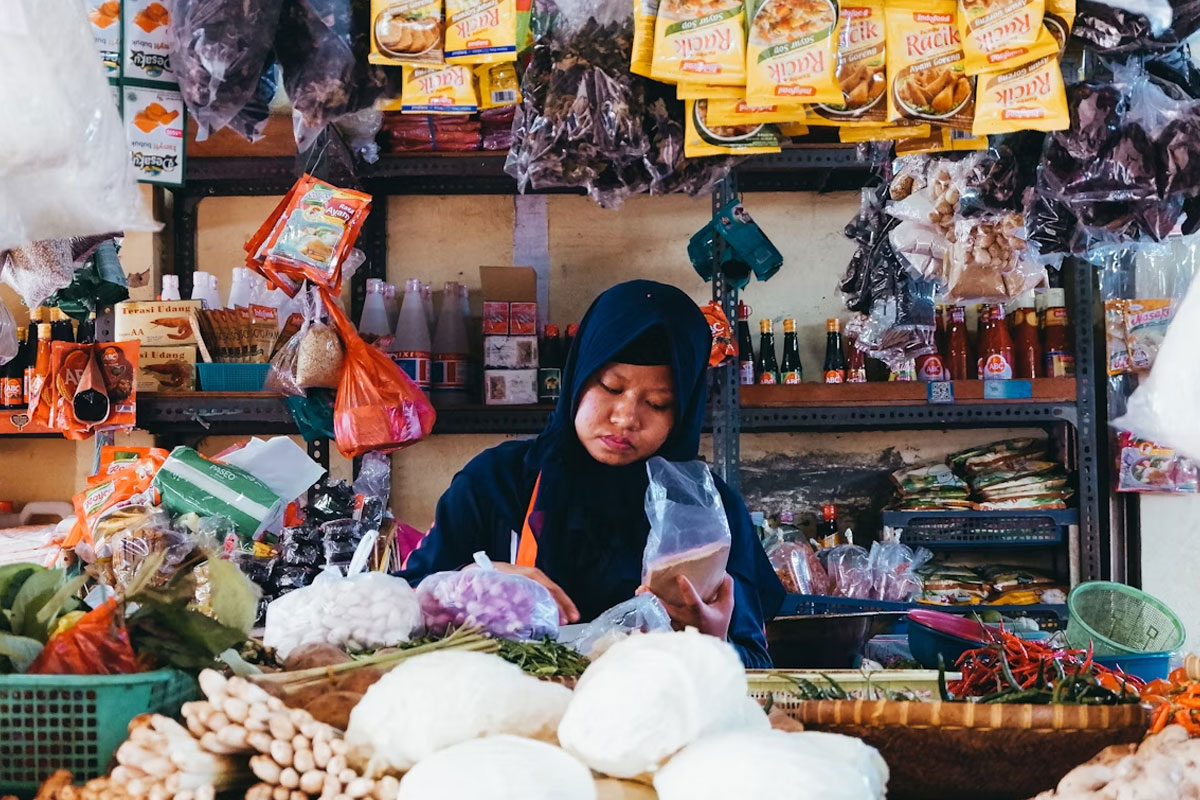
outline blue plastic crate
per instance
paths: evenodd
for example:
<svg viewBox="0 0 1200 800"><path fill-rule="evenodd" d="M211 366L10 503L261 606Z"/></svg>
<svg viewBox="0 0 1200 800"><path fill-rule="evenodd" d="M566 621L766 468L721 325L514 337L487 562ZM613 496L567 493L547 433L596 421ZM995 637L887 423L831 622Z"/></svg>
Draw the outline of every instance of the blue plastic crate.
<svg viewBox="0 0 1200 800"><path fill-rule="evenodd" d="M882 515L883 526L901 530L901 541L907 545L943 549L958 549L984 547L1041 546L1059 545L1064 539L1066 527L1078 524L1078 512L1074 510L1022 510L995 512L951 511L927 511L913 512L885 511Z"/></svg>
<svg viewBox="0 0 1200 800"><path fill-rule="evenodd" d="M201 391L246 392L258 392L263 390L270 365L258 363L198 363L196 367Z"/></svg>

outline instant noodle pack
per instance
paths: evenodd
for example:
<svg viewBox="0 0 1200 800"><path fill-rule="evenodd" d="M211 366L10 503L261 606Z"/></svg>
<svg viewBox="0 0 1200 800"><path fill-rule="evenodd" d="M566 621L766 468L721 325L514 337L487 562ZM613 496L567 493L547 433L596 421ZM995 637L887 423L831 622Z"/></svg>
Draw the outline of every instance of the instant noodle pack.
<svg viewBox="0 0 1200 800"><path fill-rule="evenodd" d="M687 156L773 152L781 137L814 125L838 127L843 141L898 140L898 148L909 153L985 148L985 135L1026 130L1065 130L1070 122L1059 58L1076 13L1072 0L693 0L634 0L634 36L631 72L676 85L678 98L687 101Z"/></svg>

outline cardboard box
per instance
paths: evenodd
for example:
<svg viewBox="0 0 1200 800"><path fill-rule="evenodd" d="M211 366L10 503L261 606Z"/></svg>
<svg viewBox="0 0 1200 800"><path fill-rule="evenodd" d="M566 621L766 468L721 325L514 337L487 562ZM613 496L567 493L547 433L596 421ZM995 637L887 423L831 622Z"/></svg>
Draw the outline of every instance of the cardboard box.
<svg viewBox="0 0 1200 800"><path fill-rule="evenodd" d="M509 303L503 302L484 301L482 313L482 331L485 336L493 335L506 336L510 333Z"/></svg>
<svg viewBox="0 0 1200 800"><path fill-rule="evenodd" d="M511 335L525 335L536 336L538 332L538 307L536 302L511 302L509 314L509 331Z"/></svg>
<svg viewBox="0 0 1200 800"><path fill-rule="evenodd" d="M484 336L484 365L486 369L529 369L538 367L538 341L536 336Z"/></svg>
<svg viewBox="0 0 1200 800"><path fill-rule="evenodd" d="M137 378L137 392L175 392L194 391L196 386L196 349L193 345L180 347L141 347L139 351Z"/></svg>
<svg viewBox="0 0 1200 800"><path fill-rule="evenodd" d="M537 403L537 369L525 369L521 370L484 370L484 389L485 405L520 405Z"/></svg>
<svg viewBox="0 0 1200 800"><path fill-rule="evenodd" d="M177 301L119 302L115 308L115 341L126 341L139 340L143 347L177 347L197 344L197 313L202 305L200 300L181 300Z"/></svg>
<svg viewBox="0 0 1200 800"><path fill-rule="evenodd" d="M480 266L483 304L483 334L488 335L538 335L537 272L531 267L507 266Z"/></svg>

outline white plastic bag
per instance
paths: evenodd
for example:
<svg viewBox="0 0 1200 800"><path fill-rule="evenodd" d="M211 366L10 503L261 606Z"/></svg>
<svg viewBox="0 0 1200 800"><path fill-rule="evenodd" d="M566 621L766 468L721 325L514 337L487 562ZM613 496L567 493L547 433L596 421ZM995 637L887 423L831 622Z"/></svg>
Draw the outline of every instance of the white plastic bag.
<svg viewBox="0 0 1200 800"><path fill-rule="evenodd" d="M645 499L645 511L651 526L644 554L642 582L667 604L682 605L685 599L677 586L677 576L687 577L702 600L711 599L723 581L731 542L731 535L723 503L707 465L703 461L672 462L657 456L648 460L647 469L650 480Z"/></svg>
<svg viewBox="0 0 1200 800"><path fill-rule="evenodd" d="M80 1L7 0L0 26L0 73L11 77L0 90L6 112L0 143L0 211L0 252L33 241L132 230L154 231L160 227L147 213L136 179L125 130L97 55L85 9Z"/></svg>
<svg viewBox="0 0 1200 800"><path fill-rule="evenodd" d="M434 573L423 579L417 588L416 594L427 631L436 636L457 628L480 628L489 635L508 639L529 640L547 637L558 638L559 608L547 588L521 575L497 572L484 552L475 553L475 560L479 568Z"/></svg>
<svg viewBox="0 0 1200 800"><path fill-rule="evenodd" d="M577 651L591 659L597 658L617 642L635 633L668 632L672 630L671 620L661 602L652 594L641 594L607 610L583 628L579 636L572 644Z"/></svg>
<svg viewBox="0 0 1200 800"><path fill-rule="evenodd" d="M16 325L5 303L0 300L0 365L6 364L16 357L19 346L16 333Z"/></svg>
<svg viewBox="0 0 1200 800"><path fill-rule="evenodd" d="M1112 423L1119 429L1131 431L1141 438L1172 447L1193 460L1200 459L1200 425L1196 424L1195 413L1200 406L1200 365L1195 356L1195 343L1200 340L1200 280L1193 280L1187 295L1179 307L1162 343L1150 374L1139 386L1128 400L1126 413Z"/></svg>

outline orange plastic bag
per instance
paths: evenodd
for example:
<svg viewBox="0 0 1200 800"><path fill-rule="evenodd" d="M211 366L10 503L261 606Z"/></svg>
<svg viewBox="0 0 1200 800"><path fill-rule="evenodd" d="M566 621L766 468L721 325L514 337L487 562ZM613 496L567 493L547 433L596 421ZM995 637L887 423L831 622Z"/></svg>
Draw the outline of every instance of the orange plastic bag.
<svg viewBox="0 0 1200 800"><path fill-rule="evenodd" d="M709 366L716 367L728 360L736 359L738 355L737 345L728 319L719 303L713 301L703 306L702 310L709 325L712 336L712 345L710 353Z"/></svg>
<svg viewBox="0 0 1200 800"><path fill-rule="evenodd" d="M28 670L29 674L89 675L125 674L143 671L134 653L122 611L114 598L87 613L72 627L50 639Z"/></svg>
<svg viewBox="0 0 1200 800"><path fill-rule="evenodd" d="M412 444L429 435L436 421L436 414L426 395L387 355L365 342L333 298L322 289L322 297L329 314L341 336L345 350L345 355L334 408L334 430L339 451L348 459L373 451L391 452Z"/></svg>

